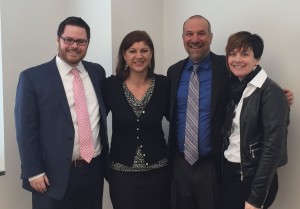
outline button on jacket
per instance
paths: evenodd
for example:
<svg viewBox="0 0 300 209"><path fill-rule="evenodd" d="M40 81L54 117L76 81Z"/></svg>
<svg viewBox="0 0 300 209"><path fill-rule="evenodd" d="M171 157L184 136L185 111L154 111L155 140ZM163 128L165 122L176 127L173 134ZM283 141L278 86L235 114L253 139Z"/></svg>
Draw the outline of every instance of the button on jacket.
<svg viewBox="0 0 300 209"><path fill-rule="evenodd" d="M139 147L144 155L145 163L146 165L150 165L156 163L160 160L167 157L167 146L161 124L163 117L167 115L168 109L169 92L168 81L166 77L161 75L155 75L155 84L153 93L147 105L139 118L136 115L128 102L123 89L123 80L116 76L111 76L106 80L104 90L105 99L107 110L112 112L112 128L111 151L110 155L112 161L120 163L127 166L132 166L137 147Z"/></svg>

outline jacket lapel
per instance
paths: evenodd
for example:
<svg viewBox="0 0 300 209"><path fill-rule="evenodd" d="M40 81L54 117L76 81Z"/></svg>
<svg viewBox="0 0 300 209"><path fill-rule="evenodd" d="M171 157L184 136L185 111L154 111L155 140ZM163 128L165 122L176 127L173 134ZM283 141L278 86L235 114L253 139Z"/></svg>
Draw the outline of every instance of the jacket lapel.
<svg viewBox="0 0 300 209"><path fill-rule="evenodd" d="M101 117L106 118L106 111L103 99L101 87L101 78L99 76L99 72L98 74L96 69L94 69L90 68L88 64L85 62L83 62L85 68L88 73L95 91L98 101L99 104Z"/></svg>
<svg viewBox="0 0 300 209"><path fill-rule="evenodd" d="M72 123L72 119L68 102L67 100L65 91L61 78L54 58L53 60L49 62L48 72L49 74L49 78L51 82L53 85L54 91L56 94L60 102L68 120L68 121Z"/></svg>
<svg viewBox="0 0 300 209"><path fill-rule="evenodd" d="M211 116L214 113L218 99L220 91L220 89L223 85L223 84L226 79L224 76L228 76L227 74L225 75L222 73L224 72L222 68L224 68L225 64L224 65L225 60L224 58L220 56L216 56L215 54L211 53L212 59L212 79L211 106ZM226 70L225 71L226 73Z"/></svg>
<svg viewBox="0 0 300 209"><path fill-rule="evenodd" d="M170 97L170 120L173 120L174 112L176 104L177 97L177 93L179 85L182 72L186 63L188 59L184 59L186 60L183 60L178 63L173 71L172 75L170 75L171 84Z"/></svg>

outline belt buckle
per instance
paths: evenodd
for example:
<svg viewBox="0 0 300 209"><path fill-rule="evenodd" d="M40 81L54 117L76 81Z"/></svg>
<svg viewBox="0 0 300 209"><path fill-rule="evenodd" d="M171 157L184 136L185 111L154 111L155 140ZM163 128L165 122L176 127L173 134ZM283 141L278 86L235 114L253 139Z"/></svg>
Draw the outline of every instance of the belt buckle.
<svg viewBox="0 0 300 209"><path fill-rule="evenodd" d="M77 164L77 159L75 159L74 163L74 167L81 168L79 167L83 167L83 164L81 163Z"/></svg>

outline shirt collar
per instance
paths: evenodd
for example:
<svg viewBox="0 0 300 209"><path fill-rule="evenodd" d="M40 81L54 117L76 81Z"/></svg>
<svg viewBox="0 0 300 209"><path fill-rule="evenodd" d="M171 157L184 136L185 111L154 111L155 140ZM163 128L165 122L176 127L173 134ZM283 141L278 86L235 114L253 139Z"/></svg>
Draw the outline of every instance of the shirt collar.
<svg viewBox="0 0 300 209"><path fill-rule="evenodd" d="M262 88L261 87L267 78L268 77L266 73L262 67L261 70L249 83L258 88Z"/></svg>
<svg viewBox="0 0 300 209"><path fill-rule="evenodd" d="M56 62L58 69L61 73L63 75L67 75L70 71L70 70L74 68L74 67L71 66L64 61L57 55L56 58ZM77 67L76 68L80 71L78 72L82 73L86 71L81 61L80 61Z"/></svg>
<svg viewBox="0 0 300 209"><path fill-rule="evenodd" d="M191 59L189 58L187 63L186 65L186 69L192 69L192 66L195 64L199 64L199 70L201 71L206 70L210 70L211 68L211 59L210 52L205 58L204 56L204 60L203 58L200 63L193 63Z"/></svg>

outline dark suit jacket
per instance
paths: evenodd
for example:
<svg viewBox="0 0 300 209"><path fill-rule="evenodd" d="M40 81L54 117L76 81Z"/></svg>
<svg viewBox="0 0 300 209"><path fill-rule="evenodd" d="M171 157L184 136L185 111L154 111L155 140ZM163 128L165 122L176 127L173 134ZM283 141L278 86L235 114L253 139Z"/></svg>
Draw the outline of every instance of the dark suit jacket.
<svg viewBox="0 0 300 209"><path fill-rule="evenodd" d="M68 103L62 81L54 57L51 61L38 66L27 69L20 74L16 97L15 112L15 118L16 132L21 161L21 177L23 180L23 187L29 191L33 191L29 183L28 178L44 172L46 173L51 185L45 194L55 199L62 199L67 187L72 156L75 132ZM100 133L101 143L103 147L102 156L108 156L108 148L105 105L102 98L101 85L105 77L105 70L98 64L83 61L83 64L88 73L95 90L98 100L100 108Z"/></svg>
<svg viewBox="0 0 300 209"><path fill-rule="evenodd" d="M219 56L211 53L212 61L212 82L211 105L211 137L213 149L213 156L217 164L218 164L217 168L221 171L222 151L222 136L221 131L225 115L226 106L228 101L229 94L230 80L229 72L226 67L226 62L224 56ZM174 157L175 152L179 152L178 151L176 136L176 118L177 120L176 109L177 93L180 80L183 69L185 65L189 58L182 60L173 65L168 69L167 76L169 78L171 87L170 94L170 111L169 115L170 121L169 138L170 156L170 160L171 164Z"/></svg>

